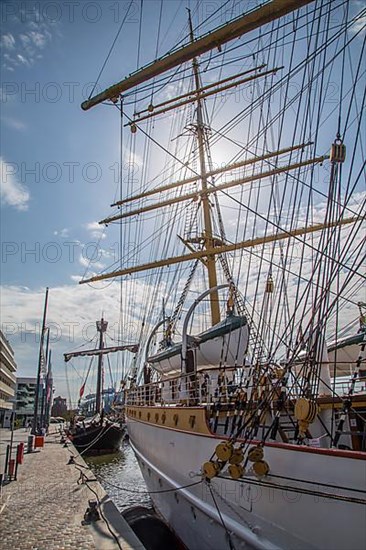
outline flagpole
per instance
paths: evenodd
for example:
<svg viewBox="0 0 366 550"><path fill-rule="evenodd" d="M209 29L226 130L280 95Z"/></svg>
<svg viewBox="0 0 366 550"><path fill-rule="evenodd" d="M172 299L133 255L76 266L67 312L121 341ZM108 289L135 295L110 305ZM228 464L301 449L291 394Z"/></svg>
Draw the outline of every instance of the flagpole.
<svg viewBox="0 0 366 550"><path fill-rule="evenodd" d="M47 430L48 429L49 421L52 388L51 389L52 383L52 371L51 354L52 350L50 348L49 353L48 364L48 368L46 378L46 397L44 419L44 426Z"/></svg>
<svg viewBox="0 0 366 550"><path fill-rule="evenodd" d="M48 366L49 356L49 344L50 332L49 328L44 329L47 333L46 345L45 360L45 366L47 370L46 373L46 377L43 383L42 384L42 395L41 406L40 423L40 427L43 428L45 427L44 418L45 420L45 403L47 387Z"/></svg>
<svg viewBox="0 0 366 550"><path fill-rule="evenodd" d="M37 434L38 412L39 395L42 359L44 340L45 329L46 323L46 319L48 300L48 293L49 289L47 286L45 297L43 318L41 334L40 341L39 355L38 366L37 378L35 399L34 406L34 411L32 429L32 434L35 435Z"/></svg>

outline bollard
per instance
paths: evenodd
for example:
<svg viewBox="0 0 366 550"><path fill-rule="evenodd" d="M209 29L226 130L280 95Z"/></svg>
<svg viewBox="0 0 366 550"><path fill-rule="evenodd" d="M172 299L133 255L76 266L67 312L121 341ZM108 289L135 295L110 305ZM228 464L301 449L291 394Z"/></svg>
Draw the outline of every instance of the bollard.
<svg viewBox="0 0 366 550"><path fill-rule="evenodd" d="M34 435L30 435L28 436L27 447L27 453L31 453L33 451L34 447Z"/></svg>
<svg viewBox="0 0 366 550"><path fill-rule="evenodd" d="M34 448L42 448L44 447L44 443L45 437L43 436L35 436L35 439Z"/></svg>
<svg viewBox="0 0 366 550"><path fill-rule="evenodd" d="M15 471L15 459L11 459L9 460L8 471L9 476L11 479L14 475Z"/></svg>
<svg viewBox="0 0 366 550"><path fill-rule="evenodd" d="M17 453L16 458L17 464L23 464L24 456L24 443L22 442L18 444L17 449Z"/></svg>

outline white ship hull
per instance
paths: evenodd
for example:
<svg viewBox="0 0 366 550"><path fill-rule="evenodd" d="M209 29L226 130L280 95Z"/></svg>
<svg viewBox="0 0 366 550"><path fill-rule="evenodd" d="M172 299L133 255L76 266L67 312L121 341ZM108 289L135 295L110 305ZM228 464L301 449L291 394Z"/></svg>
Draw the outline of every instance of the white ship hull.
<svg viewBox="0 0 366 550"><path fill-rule="evenodd" d="M265 457L271 468L269 476L260 481L254 476L238 481L229 479L215 478L210 484L223 521L221 521L208 484L204 482L181 490L151 494L155 506L190 550L222 550L230 547L225 527L230 533L235 548L269 548L340 550L348 549L355 550L366 547L365 506L356 502L365 484L366 469L365 454L338 450L312 449L290 445L270 444L265 446ZM200 480L200 466L210 458L220 438L160 427L128 418L130 440L136 454L149 491L160 491L189 485ZM331 498L327 494L342 498ZM337 486L342 479L342 487Z"/></svg>

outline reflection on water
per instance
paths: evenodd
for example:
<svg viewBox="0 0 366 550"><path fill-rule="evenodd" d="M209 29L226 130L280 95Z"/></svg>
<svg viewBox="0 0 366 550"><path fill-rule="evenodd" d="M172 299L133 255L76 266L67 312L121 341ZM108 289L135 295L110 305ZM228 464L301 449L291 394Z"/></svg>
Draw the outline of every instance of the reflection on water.
<svg viewBox="0 0 366 550"><path fill-rule="evenodd" d="M151 507L151 503L148 493L139 494L137 491L146 491L146 487L133 451L128 442L123 442L119 452L112 454L100 456L86 457L86 461L104 488L120 511L136 505Z"/></svg>

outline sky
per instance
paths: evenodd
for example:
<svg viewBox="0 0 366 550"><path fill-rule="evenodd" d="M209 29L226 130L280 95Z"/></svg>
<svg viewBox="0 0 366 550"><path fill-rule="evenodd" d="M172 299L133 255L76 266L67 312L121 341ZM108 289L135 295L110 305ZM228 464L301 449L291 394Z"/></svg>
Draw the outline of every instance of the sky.
<svg viewBox="0 0 366 550"><path fill-rule="evenodd" d="M85 113L80 106L96 83L95 92L100 91L172 48L186 34L187 16L186 7L192 7L195 24L205 19L223 4L218 0L199 2L174 0L164 1L159 45L157 39L161 4L159 0L143 0L143 32L138 50L141 0L125 1L5 1L1 3L1 133L1 327L14 349L19 376L35 376L38 362L39 335L46 287L50 287L47 323L50 327L55 393L68 396L62 354L90 341L95 332L94 323L103 314L110 323L111 334L115 336L119 317L118 280L98 285L80 286L78 282L91 264L93 272L99 272L118 259L118 234L107 232L96 223L108 215L118 187L119 151L119 121L112 109L99 106ZM73 395L81 384L81 378L75 375L70 377ZM99 74L123 21L123 26L99 79ZM138 335L138 327L131 323L131 339ZM136 154L136 174L143 168ZM223 20L214 20L212 26L220 24Z"/></svg>
<svg viewBox="0 0 366 550"><path fill-rule="evenodd" d="M98 2L78 1L53 2L24 0L1 2L2 37L1 84L1 235L2 247L1 270L1 327L13 347L20 376L34 376L37 370L39 329L42 318L45 288L49 287L48 323L51 327L51 342L56 392L65 395L66 387L62 353L72 350L88 340L95 331L89 326L104 313L112 325L118 321L118 288L108 283L97 290L77 284L91 260L95 272L114 261L118 252L117 241L107 239L97 222L107 215L116 190L119 155L119 122L108 108L98 108L85 113L79 106L88 96L124 18L125 22L95 91L109 86L137 68L137 37L139 30L140 2L110 1L106 0ZM186 24L185 2L164 2L164 17L168 24L162 33L158 53L163 53L175 43L182 24ZM160 3L149 0L144 3L144 23L152 30L142 36L139 63L152 61L155 52Z"/></svg>

